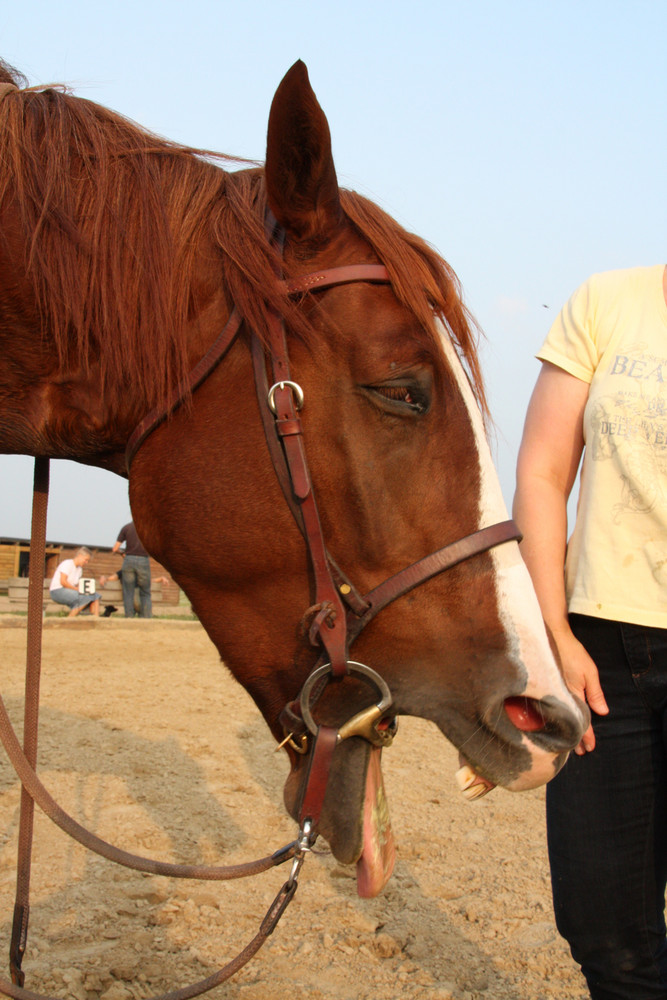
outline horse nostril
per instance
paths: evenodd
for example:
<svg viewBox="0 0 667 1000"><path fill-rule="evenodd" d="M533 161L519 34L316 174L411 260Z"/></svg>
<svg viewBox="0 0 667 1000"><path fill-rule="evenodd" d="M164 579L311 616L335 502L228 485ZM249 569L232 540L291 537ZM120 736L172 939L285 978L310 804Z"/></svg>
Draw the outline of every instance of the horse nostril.
<svg viewBox="0 0 667 1000"><path fill-rule="evenodd" d="M507 715L514 726L522 732L536 732L543 731L547 725L547 721L540 707L540 703L528 697L510 697L505 699L504 706Z"/></svg>

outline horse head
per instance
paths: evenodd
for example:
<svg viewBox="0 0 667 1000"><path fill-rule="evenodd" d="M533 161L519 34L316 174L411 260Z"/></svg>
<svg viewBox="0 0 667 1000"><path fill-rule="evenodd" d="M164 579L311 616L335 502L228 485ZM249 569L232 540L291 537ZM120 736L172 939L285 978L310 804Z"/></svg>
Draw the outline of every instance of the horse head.
<svg viewBox="0 0 667 1000"><path fill-rule="evenodd" d="M304 708L316 725L339 733L377 701L376 677L389 693L370 736L355 729L335 746L318 828L341 862L360 862L365 891L377 891L387 873L375 856L381 807L377 743L400 714L431 720L461 752L473 793L497 784L516 791L545 783L557 772L585 729L585 713L561 680L516 539L476 549L471 556L402 590L376 614L367 609L388 579L450 545L507 518L485 435L483 391L471 327L452 270L425 242L406 232L372 203L338 187L327 121L309 84L305 65L296 63L279 86L270 111L265 170L225 173L190 154L187 170L200 170L206 217L186 227L184 267L170 266L174 282L187 270L187 294L179 296L187 367L196 361L236 306L242 330L192 396L144 439L130 469L130 495L134 520L145 545L182 586L226 665L250 693L291 761L284 795L289 812L299 817L312 750L312 732L294 732ZM64 454L120 470L123 445L148 406L139 381L121 377L113 396L113 365L101 379L92 361L76 377L106 402L75 446L49 431L64 382L49 363L36 381L58 381L36 431L6 402L4 449ZM263 354L271 338L270 318L278 315L285 326L291 377L298 386L300 411L286 422L306 457L308 489L291 498L274 470L253 382L253 352ZM317 662L327 661L319 640L334 623L314 593L320 571L309 558L299 511L305 492L315 498L327 571L347 603L338 603L332 616L363 620L364 628L351 627L350 660L368 669L326 675L304 704L300 694ZM373 265L352 281L311 286L310 276L346 266ZM281 252L264 235L264 207L269 209L285 239ZM169 157L188 159L183 149L164 149L153 179Z"/></svg>
<svg viewBox="0 0 667 1000"><path fill-rule="evenodd" d="M507 517L487 446L480 408L479 378L468 321L446 264L435 274L434 258L416 238L382 225L372 207L338 188L327 122L309 84L305 66L297 62L275 94L269 121L265 177L267 203L286 235L282 267L289 280L346 264L385 264L392 284L361 281L302 294L299 326L292 325L288 335L291 371L303 393L303 437L328 553L361 595L374 591L388 577L443 546ZM392 695L385 719L405 713L431 719L462 752L475 791L495 783L516 790L541 784L554 775L582 734L583 714L566 689L552 654L528 575L514 540L471 558L399 598L374 618L356 639L349 655L381 675ZM207 540L206 572L197 580L186 559L173 567L227 664L255 698L278 740L290 735L292 721L284 706L293 704L317 657L309 640L313 598L303 541L266 458L254 401L241 401L238 386L249 379L247 354L236 348L217 375L223 386L200 388L185 434L176 419L166 432L180 456L181 479L193 485L192 507L205 514L196 531ZM370 743L355 734L336 748L319 827L339 859L349 863L374 853L366 819L374 813L366 797L380 794ZM318 724L338 729L373 700L375 692L356 676L328 683L314 710ZM134 512L149 501L164 454L158 433L145 444L131 488ZM289 812L298 815L309 760L292 737L287 744L291 767L284 794ZM215 414L218 427L235 426L233 445L225 431L223 445L204 430ZM169 554L146 523L146 536L169 566ZM383 876L365 871L366 885L378 886Z"/></svg>

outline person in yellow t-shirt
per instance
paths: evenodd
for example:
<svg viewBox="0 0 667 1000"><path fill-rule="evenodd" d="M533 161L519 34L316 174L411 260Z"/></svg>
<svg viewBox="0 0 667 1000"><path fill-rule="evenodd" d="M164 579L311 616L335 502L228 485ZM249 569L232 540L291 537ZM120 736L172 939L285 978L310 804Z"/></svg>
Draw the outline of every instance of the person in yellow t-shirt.
<svg viewBox="0 0 667 1000"><path fill-rule="evenodd" d="M514 516L524 537L521 548L539 598L541 610L572 692L586 700L596 717L575 753L547 787L547 830L556 923L581 967L593 1000L667 999L667 945L664 908L667 879L667 267L660 265L595 274L576 291L556 319L538 356L543 364L529 405L518 460ZM574 530L568 544L567 502L581 462L581 480Z"/></svg>

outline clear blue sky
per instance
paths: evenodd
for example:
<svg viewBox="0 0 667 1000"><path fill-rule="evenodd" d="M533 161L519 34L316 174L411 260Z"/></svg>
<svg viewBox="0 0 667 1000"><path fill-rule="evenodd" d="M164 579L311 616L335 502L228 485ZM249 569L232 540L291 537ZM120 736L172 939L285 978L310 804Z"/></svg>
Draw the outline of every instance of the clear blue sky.
<svg viewBox="0 0 667 1000"><path fill-rule="evenodd" d="M485 332L484 364L497 431L495 451L506 500L512 500L515 461L526 405L539 367L533 357L561 303L593 271L665 261L667 133L665 123L667 11L666 0L465 0L353 0L329 4L291 0L187 0L117 0L112 4L34 0L28 5L4 3L0 12L0 55L37 83L68 82L82 95L114 108L169 138L245 156L263 159L268 109L277 83L296 58L303 58L330 124L340 181L377 200L401 222L432 242L452 264L463 283L466 300ZM48 538L110 545L129 514L126 483L114 475L59 461L53 466ZM28 536L30 521L31 460L0 457L0 536Z"/></svg>

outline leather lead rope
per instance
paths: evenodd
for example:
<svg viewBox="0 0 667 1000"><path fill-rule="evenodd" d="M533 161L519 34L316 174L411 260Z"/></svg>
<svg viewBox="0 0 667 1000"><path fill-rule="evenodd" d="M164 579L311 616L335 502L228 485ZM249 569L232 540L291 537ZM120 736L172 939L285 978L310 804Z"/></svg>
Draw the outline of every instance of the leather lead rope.
<svg viewBox="0 0 667 1000"><path fill-rule="evenodd" d="M35 457L29 573L23 751L33 770L37 762L42 636L44 563L45 565L46 529L50 467L48 458ZM23 785L21 795L17 865L17 881L10 951L10 969L13 983L23 986L24 974L21 968L27 941L34 811L34 801Z"/></svg>
<svg viewBox="0 0 667 1000"><path fill-rule="evenodd" d="M22 750L8 716L4 703L0 697L0 738L22 784L30 796L40 807L48 818L84 847L113 862L123 865L129 869L174 878L188 878L217 881L234 879L261 873L294 857L294 842L266 857L247 863L229 866L186 865L162 862L129 853L102 839L83 827L58 805L41 782Z"/></svg>
<svg viewBox="0 0 667 1000"><path fill-rule="evenodd" d="M53 999L23 988L25 975L21 967L27 944L34 810L36 801L49 818L84 846L109 859L132 869L175 877L226 880L260 873L294 858L302 863L303 853L297 841L269 856L250 863L224 867L168 864L139 857L114 847L82 827L56 804L36 775L41 668L44 572L46 545L46 525L49 485L49 459L38 456L35 460L28 599L27 640L23 748L17 738L3 702L0 697L0 738L22 783L18 843L16 895L9 958L11 982L0 976L0 993L18 1000L51 1000ZM206 979L157 997L152 1000L188 1000L212 989L232 977L257 953L273 930L296 892L298 868L293 862L292 874L279 891L266 913L256 935L243 950L228 963Z"/></svg>
<svg viewBox="0 0 667 1000"><path fill-rule="evenodd" d="M304 860L297 841L265 858L252 863L223 867L167 864L137 857L106 843L79 825L58 806L41 784L23 752L14 732L4 706L0 698L0 734L6 750L28 795L32 797L55 823L85 846L111 860L136 870L185 878L214 879L231 879L259 873L291 859ZM271 933L296 892L298 871L293 863L292 873L280 890L266 913L256 936L236 957L211 976L194 984L154 998L152 1000L185 1000L199 995L221 984L231 977L256 954ZM18 934L15 947L13 938L10 959L12 970L12 983L0 977L0 993L22 1000L49 1000L53 999L22 988L23 976L20 967L27 939L28 889L30 868L30 852L24 855L27 865L27 878L22 878L22 900L20 906L20 919L14 921L14 934ZM18 955L18 966L15 961L14 951Z"/></svg>
<svg viewBox="0 0 667 1000"><path fill-rule="evenodd" d="M208 977L191 985L153 997L152 1000L189 1000L211 990L228 980L240 970L259 950L273 931L279 920L295 893L297 886L296 877L292 877L282 887L267 911L256 935L240 953L224 966ZM17 1000L62 1000L51 996L36 993L13 984L0 977L0 992Z"/></svg>

